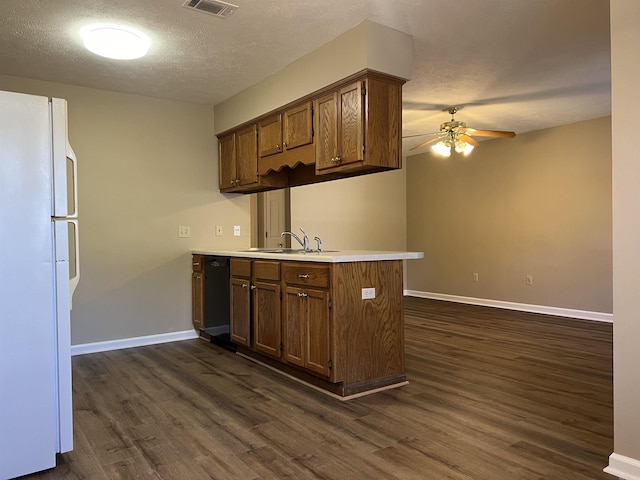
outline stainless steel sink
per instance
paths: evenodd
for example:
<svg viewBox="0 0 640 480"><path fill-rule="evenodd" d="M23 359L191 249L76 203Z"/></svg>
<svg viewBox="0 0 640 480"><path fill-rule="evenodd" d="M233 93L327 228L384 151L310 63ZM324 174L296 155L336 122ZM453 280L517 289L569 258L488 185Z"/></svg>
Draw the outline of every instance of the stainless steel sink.
<svg viewBox="0 0 640 480"><path fill-rule="evenodd" d="M249 248L251 249L239 250L241 252L269 253L286 254L312 254L323 253L330 252L328 253L338 252L335 250L323 250L319 253L318 250L310 250L306 251L302 249L280 248Z"/></svg>

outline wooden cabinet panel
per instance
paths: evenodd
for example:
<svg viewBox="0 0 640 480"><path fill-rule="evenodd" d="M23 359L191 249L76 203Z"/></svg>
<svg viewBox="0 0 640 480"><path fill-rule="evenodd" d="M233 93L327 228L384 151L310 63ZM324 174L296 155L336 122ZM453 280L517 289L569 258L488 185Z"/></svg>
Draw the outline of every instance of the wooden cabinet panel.
<svg viewBox="0 0 640 480"><path fill-rule="evenodd" d="M199 272L192 272L192 323L196 329L204 329L204 286L203 273Z"/></svg>
<svg viewBox="0 0 640 480"><path fill-rule="evenodd" d="M330 266L316 265L304 262L288 262L283 264L282 271L283 281L288 284L292 284L319 287L329 287Z"/></svg>
<svg viewBox="0 0 640 480"><path fill-rule="evenodd" d="M296 287L285 286L283 305L283 358L286 362L303 367L305 366L305 316L306 304L304 300L304 290L300 288Z"/></svg>
<svg viewBox="0 0 640 480"><path fill-rule="evenodd" d="M250 318L250 283L248 279L232 277L230 283L230 337L231 341L237 344L249 347L251 343L250 332L250 327L251 323Z"/></svg>
<svg viewBox="0 0 640 480"><path fill-rule="evenodd" d="M232 277L242 277L251 278L251 260L239 258L231 258L230 263L230 273Z"/></svg>
<svg viewBox="0 0 640 480"><path fill-rule="evenodd" d="M285 286L283 333L283 357L285 361L307 369L323 376L329 377L330 345L329 316L329 293L325 290L309 289L292 286Z"/></svg>
<svg viewBox="0 0 640 480"><path fill-rule="evenodd" d="M259 153L260 157L264 157L282 152L282 116L279 114L261 121L259 124Z"/></svg>
<svg viewBox="0 0 640 480"><path fill-rule="evenodd" d="M312 102L306 102L305 104L288 110L284 112L284 122L284 139L283 148L288 150L312 143L313 139L312 111Z"/></svg>
<svg viewBox="0 0 640 480"><path fill-rule="evenodd" d="M317 139L316 148L316 172L322 173L339 169L343 170L346 165L364 161L364 97L363 82L359 81L342 88L336 93L320 98L315 102Z"/></svg>
<svg viewBox="0 0 640 480"><path fill-rule="evenodd" d="M308 296L305 299L307 304L306 327L306 333L305 337L307 357L305 367L315 372L324 376L329 376L330 347L329 300L329 296L328 291L308 289L306 292Z"/></svg>
<svg viewBox="0 0 640 480"><path fill-rule="evenodd" d="M263 280L280 281L280 262L274 261L261 261L257 260L253 262L253 275L254 279L259 280Z"/></svg>
<svg viewBox="0 0 640 480"><path fill-rule="evenodd" d="M338 159L335 163L340 166L356 162L362 161L364 157L363 124L363 97L362 82L357 82L339 90L338 125L338 140L339 144L338 153Z"/></svg>
<svg viewBox="0 0 640 480"><path fill-rule="evenodd" d="M227 190L235 187L236 183L235 138L234 133L218 138L219 156L218 154L219 166L219 186L220 190Z"/></svg>
<svg viewBox="0 0 640 480"><path fill-rule="evenodd" d="M204 329L204 278L203 274L204 268L204 259L202 255L194 254L192 257L192 323L196 329Z"/></svg>
<svg viewBox="0 0 640 480"><path fill-rule="evenodd" d="M338 146L337 101L338 96L336 92L323 96L314 102L315 122L315 149L316 171L318 171L335 166L335 158L337 155Z"/></svg>
<svg viewBox="0 0 640 480"><path fill-rule="evenodd" d="M281 308L280 285L277 283L271 283L256 281L253 286L253 322L254 344L256 350L274 357L280 358L281 328Z"/></svg>
<svg viewBox="0 0 640 480"><path fill-rule="evenodd" d="M257 166L258 157L257 144L257 129L255 124L236 132L236 169L238 184L240 186L246 186L258 183Z"/></svg>

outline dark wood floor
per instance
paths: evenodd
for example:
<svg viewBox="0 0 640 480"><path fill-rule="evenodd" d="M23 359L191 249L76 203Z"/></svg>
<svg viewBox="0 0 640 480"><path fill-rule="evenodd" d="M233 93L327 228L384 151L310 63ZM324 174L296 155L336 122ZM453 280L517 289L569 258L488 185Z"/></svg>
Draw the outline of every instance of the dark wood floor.
<svg viewBox="0 0 640 480"><path fill-rule="evenodd" d="M405 299L407 386L343 403L294 382L219 347L197 340L74 357L75 450L63 456L63 463L55 469L27 478L142 479L453 479L457 480L612 479L602 471L612 450L612 326L607 324L412 298Z"/></svg>

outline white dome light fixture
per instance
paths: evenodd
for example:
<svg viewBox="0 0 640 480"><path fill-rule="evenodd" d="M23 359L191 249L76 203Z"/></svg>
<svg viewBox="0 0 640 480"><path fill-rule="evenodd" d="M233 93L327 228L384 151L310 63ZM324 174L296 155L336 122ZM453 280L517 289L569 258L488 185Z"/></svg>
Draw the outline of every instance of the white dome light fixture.
<svg viewBox="0 0 640 480"><path fill-rule="evenodd" d="M140 58L147 54L150 43L148 37L142 33L132 28L116 25L97 24L85 27L81 30L81 34L85 47L90 51L101 56L114 59L125 60Z"/></svg>

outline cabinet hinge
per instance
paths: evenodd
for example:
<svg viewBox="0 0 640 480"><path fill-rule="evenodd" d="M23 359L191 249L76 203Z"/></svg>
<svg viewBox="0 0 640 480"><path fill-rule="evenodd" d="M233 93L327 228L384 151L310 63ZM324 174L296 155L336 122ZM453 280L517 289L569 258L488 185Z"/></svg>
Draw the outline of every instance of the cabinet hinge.
<svg viewBox="0 0 640 480"><path fill-rule="evenodd" d="M281 291L279 294L279 298L282 299L283 298L282 293Z"/></svg>
<svg viewBox="0 0 640 480"><path fill-rule="evenodd" d="M328 368L331 369L332 369L332 362L331 358L328 362Z"/></svg>
<svg viewBox="0 0 640 480"><path fill-rule="evenodd" d="M366 96L366 87L363 86L362 89L362 95L365 96Z"/></svg>
<svg viewBox="0 0 640 480"><path fill-rule="evenodd" d="M281 342L279 345L280 352L281 351L285 350L284 349L284 344Z"/></svg>
<svg viewBox="0 0 640 480"><path fill-rule="evenodd" d="M328 308L331 309L332 309L332 300L329 300L328 303Z"/></svg>
<svg viewBox="0 0 640 480"><path fill-rule="evenodd" d="M362 152L364 155L365 151L365 146L363 143L362 148Z"/></svg>

